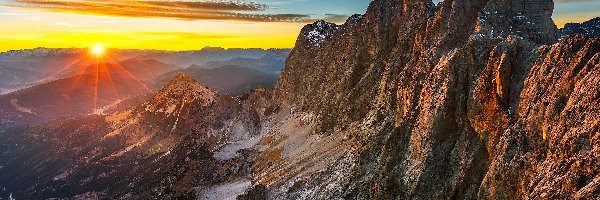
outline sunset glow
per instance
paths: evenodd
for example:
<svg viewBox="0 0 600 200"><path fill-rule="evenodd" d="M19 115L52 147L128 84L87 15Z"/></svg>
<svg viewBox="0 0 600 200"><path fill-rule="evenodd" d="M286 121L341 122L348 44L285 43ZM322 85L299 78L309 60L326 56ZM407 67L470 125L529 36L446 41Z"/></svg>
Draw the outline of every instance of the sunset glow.
<svg viewBox="0 0 600 200"><path fill-rule="evenodd" d="M121 80L126 80L126 85L143 88L147 92L154 92L144 84L124 67L119 64L112 56L119 56L115 53L111 53L114 55L109 55L109 53L104 45L100 43L97 43L92 46L87 51L76 57L68 64L60 68L48 76L44 78L42 82L46 82L58 79L60 79L60 75L64 74L73 73L78 74L70 85L68 91L65 95L69 96L71 91L85 80L84 76L89 76L93 77L94 85L93 97L92 102L95 108L98 108L99 98L103 98L99 94L99 86L101 82L108 85L109 91L104 93L109 93L112 95L118 95L117 93L116 85L113 81L113 76L121 76Z"/></svg>
<svg viewBox="0 0 600 200"><path fill-rule="evenodd" d="M66 0L56 1L24 0L22 1L0 0L0 22L3 26L3 30L0 34L0 51L41 47L54 48L88 48L98 42L111 48L122 49L198 50L208 46L228 48L293 48L300 29L306 24L318 19L325 19L342 24L348 16L357 13L363 13L371 0L358 0L349 2L344 0L315 1L317 0L283 2L272 0L248 1L195 1L183 0L178 3L157 1L70 1Z"/></svg>
<svg viewBox="0 0 600 200"><path fill-rule="evenodd" d="M342 24L348 16L357 13L363 13L371 0L335 0L321 1L315 0L293 1L260 0L256 1L191 1L183 0L176 3L169 1L101 1L97 0L83 1L0 0L0 22L3 26L3 30L0 34L0 51L41 47L56 48L88 48L95 44L88 41L99 42L112 48L129 49L196 50L208 46L230 48L289 48L293 47L300 30L306 24L318 19L323 19ZM600 7L600 1L557 1L553 18L559 28L568 22L582 22L597 15L595 8Z"/></svg>

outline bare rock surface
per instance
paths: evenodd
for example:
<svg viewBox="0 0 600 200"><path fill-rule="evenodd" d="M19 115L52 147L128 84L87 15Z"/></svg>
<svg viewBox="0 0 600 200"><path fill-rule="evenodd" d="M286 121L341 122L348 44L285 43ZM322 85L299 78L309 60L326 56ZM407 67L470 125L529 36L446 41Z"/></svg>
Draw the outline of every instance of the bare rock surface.
<svg viewBox="0 0 600 200"><path fill-rule="evenodd" d="M317 154L301 163L320 162L321 169L290 167L297 176L282 175L271 178L266 183L262 176L255 177L259 183L274 187L272 198L326 199L330 198L389 199L453 199L586 198L599 196L598 133L598 71L599 41L597 37L581 36L566 37L557 43L557 30L551 18L553 7L552 0L460 1L447 0L435 7L430 1L377 0L372 2L364 17L350 19L316 50L302 41L303 32L289 58L275 92L275 100L301 113L310 113L315 120L310 130L321 139L340 137L352 142L341 154ZM280 147L276 145L263 152L263 156L272 157ZM313 149L325 146L306 139L299 140L315 144L303 149ZM290 161L270 166L276 170L288 165ZM298 130L282 141L286 141L304 132ZM336 145L347 143L329 139ZM295 123L291 120L282 123Z"/></svg>

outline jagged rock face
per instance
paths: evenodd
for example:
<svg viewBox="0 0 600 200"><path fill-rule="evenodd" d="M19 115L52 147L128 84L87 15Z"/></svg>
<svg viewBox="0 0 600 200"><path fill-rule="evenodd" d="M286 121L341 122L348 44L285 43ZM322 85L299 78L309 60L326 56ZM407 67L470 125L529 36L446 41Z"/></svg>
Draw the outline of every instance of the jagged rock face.
<svg viewBox="0 0 600 200"><path fill-rule="evenodd" d="M496 1L489 1L479 18L477 31L489 37L504 37L510 35L518 35L538 43L547 44L555 42L557 35L557 29L551 17L554 8L554 4L552 0L500 0Z"/></svg>
<svg viewBox="0 0 600 200"><path fill-rule="evenodd" d="M584 199L597 198L600 184L598 175L600 171L599 162L599 116L598 85L600 69L600 38L591 38L583 36L565 37L559 44L539 47L539 53L525 81L520 97L517 113L495 148L496 154L492 161L488 172L482 184L480 195L492 198L513 198L525 196L535 199L565 199L569 198Z"/></svg>
<svg viewBox="0 0 600 200"><path fill-rule="evenodd" d="M597 196L598 182L598 91L598 38L580 37L563 38L558 44L543 46L556 41L556 28L550 17L553 5L552 1L445 1L437 8L429 1L376 0L372 2L364 17L350 19L319 46L308 46L303 37L314 28L312 24L304 28L289 58L275 91L275 98L283 107L291 107L296 118L313 117L315 123L301 126L298 135L307 132L346 147L343 151L314 141L310 148L327 153L301 161L326 166L318 169L302 165L296 167L286 164L264 167L265 159L275 163L281 160L295 161L284 154L293 149L281 144L294 143L280 133L272 134L277 141L268 143L269 149L263 152L256 169L258 174L268 174L271 170L284 168L293 171L279 176L256 176L258 182L272 187L272 198L327 198L428 199L567 198ZM286 123L297 123L292 116L278 130L285 130ZM486 34L493 27L493 34Z"/></svg>
<svg viewBox="0 0 600 200"><path fill-rule="evenodd" d="M307 25L302 32L304 33L300 39L302 40L301 42L308 45L308 46L319 47L321 46L323 42L330 38L331 36L339 27L335 24L320 20L310 25Z"/></svg>

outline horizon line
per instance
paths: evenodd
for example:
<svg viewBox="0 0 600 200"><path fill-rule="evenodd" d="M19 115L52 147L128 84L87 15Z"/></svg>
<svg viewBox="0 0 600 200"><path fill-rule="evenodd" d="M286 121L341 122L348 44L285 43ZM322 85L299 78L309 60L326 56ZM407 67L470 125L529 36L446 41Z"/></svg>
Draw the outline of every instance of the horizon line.
<svg viewBox="0 0 600 200"><path fill-rule="evenodd" d="M246 47L248 48L240 47L220 47L210 46L206 46L199 49L193 49L171 50L167 49L139 48L105 48L108 50L120 50L143 51L152 51L175 52L197 51L201 51L207 49L221 49L225 50L240 49L249 50L249 49L272 50L282 49L281 50L287 49L291 50L295 47L281 48L273 48L251 47ZM7 50L0 50L0 54L5 53L7 53L13 51L23 51L39 49L68 49L85 50L90 48L92 47L83 48L85 47L36 47L32 48L15 49Z"/></svg>

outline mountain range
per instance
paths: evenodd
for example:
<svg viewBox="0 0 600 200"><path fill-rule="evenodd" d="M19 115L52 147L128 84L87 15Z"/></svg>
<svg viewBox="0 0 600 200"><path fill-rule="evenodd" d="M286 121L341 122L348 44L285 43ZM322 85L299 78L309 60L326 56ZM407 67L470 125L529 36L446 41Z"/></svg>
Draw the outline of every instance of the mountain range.
<svg viewBox="0 0 600 200"><path fill-rule="evenodd" d="M109 49L107 56L111 58L110 63L118 63L127 68L133 68L131 73L144 80L154 78L167 72L193 66L199 66L203 68L217 68L227 65L234 65L253 69L276 75L283 68L285 59L289 53L290 49L228 49L207 47L197 51L178 51ZM88 53L88 49L66 48L62 49L42 48L9 51L0 53L0 88L0 94L4 94L36 85L42 83L69 77L82 73L80 69L96 64L96 59ZM238 60L255 60L253 64L243 64ZM207 65L212 62L219 63Z"/></svg>
<svg viewBox="0 0 600 200"><path fill-rule="evenodd" d="M273 88L278 79L277 75L272 74L235 65L226 65L209 69L198 67L191 67L166 73L149 81L152 83L151 87L155 89L160 89L173 78L176 74L180 73L188 75L208 86L210 88L218 92L225 93L235 96L239 95L257 88Z"/></svg>
<svg viewBox="0 0 600 200"><path fill-rule="evenodd" d="M569 34L562 36L552 20L553 4L552 0L482 0L466 1L446 0L437 5L427 1L373 0L364 15L353 15L342 25L319 21L307 25L302 29L273 90L244 88L245 92L212 89L203 74L226 74L243 68L257 74L266 72L241 66L211 69L204 64L219 65L217 60L157 76L159 90L138 103L112 112L51 121L33 126L6 126L0 130L0 174L1 196L28 199L68 198L73 199L596 199L600 197L600 37L587 34ZM146 58L167 63L168 52ZM260 59L265 56L250 53L249 59ZM178 57L186 62L195 58ZM241 59L230 59L233 64Z"/></svg>
<svg viewBox="0 0 600 200"><path fill-rule="evenodd" d="M221 49L207 48L197 52L170 52L150 50L118 50L109 53L109 57L122 57L118 58L104 59L100 63L79 49L39 49L12 51L0 54L0 62L12 67L0 66L0 88L5 94L0 96L0 123L17 124L40 123L62 118L110 112L140 103L155 91L160 89L176 74L180 72L186 73L204 82L214 90L230 94L237 95L256 88L272 88L278 79L277 70L283 68L285 58L289 52L284 49L263 50L257 49ZM215 65L209 68L196 65L188 67L164 63L154 59L141 59L148 54L155 55L161 53L173 55L195 55L196 59L215 60L224 65ZM259 57L260 62L255 62L251 65L238 66L240 61L250 56Z"/></svg>

